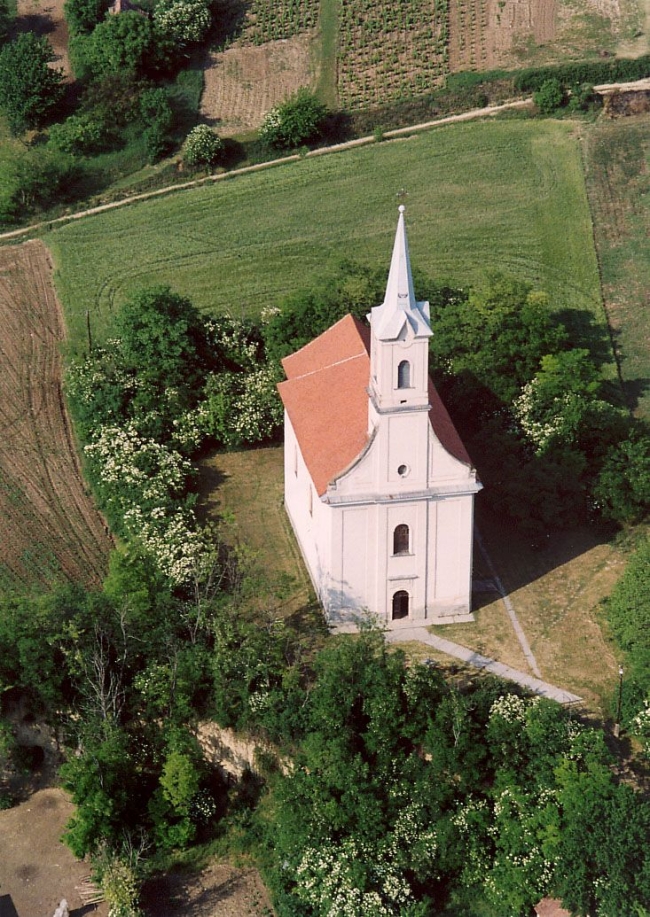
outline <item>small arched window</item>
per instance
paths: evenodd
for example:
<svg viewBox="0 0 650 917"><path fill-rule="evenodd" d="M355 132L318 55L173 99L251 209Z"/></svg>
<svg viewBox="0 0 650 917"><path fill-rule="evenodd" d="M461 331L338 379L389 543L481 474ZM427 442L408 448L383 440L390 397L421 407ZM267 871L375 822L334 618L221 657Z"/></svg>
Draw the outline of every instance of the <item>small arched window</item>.
<svg viewBox="0 0 650 917"><path fill-rule="evenodd" d="M411 388L411 369L409 361L404 360L399 363L398 368L397 385L398 389Z"/></svg>
<svg viewBox="0 0 650 917"><path fill-rule="evenodd" d="M393 554L408 554L410 549L410 535L408 525L404 524L400 524L394 529L393 544Z"/></svg>
<svg viewBox="0 0 650 917"><path fill-rule="evenodd" d="M404 590L399 590L394 594L392 602L392 620L397 620L407 618L409 614L409 594Z"/></svg>

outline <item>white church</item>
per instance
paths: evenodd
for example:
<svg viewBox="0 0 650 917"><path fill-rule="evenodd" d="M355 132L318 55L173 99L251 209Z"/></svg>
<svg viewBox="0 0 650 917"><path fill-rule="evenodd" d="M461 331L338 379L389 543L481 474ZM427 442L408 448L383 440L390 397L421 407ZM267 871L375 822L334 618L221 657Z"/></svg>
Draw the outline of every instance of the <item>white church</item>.
<svg viewBox="0 0 650 917"><path fill-rule="evenodd" d="M428 355L431 330L429 304L415 299L404 219L405 207L401 206L384 302L370 311L368 327L349 315L282 362L288 380L278 385L285 409L285 506L316 591L331 625L346 630L368 611L386 628L471 620L471 591L474 499L481 486L465 448L428 374Z"/></svg>

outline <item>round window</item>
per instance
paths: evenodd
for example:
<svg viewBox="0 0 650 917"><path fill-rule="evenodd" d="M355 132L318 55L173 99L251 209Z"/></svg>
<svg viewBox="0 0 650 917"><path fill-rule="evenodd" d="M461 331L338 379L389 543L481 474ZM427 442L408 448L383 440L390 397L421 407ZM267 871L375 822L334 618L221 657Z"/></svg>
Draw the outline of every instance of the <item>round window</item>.
<svg viewBox="0 0 650 917"><path fill-rule="evenodd" d="M403 464L399 466L397 470L400 477L405 477L407 476L409 472L409 468L407 465Z"/></svg>

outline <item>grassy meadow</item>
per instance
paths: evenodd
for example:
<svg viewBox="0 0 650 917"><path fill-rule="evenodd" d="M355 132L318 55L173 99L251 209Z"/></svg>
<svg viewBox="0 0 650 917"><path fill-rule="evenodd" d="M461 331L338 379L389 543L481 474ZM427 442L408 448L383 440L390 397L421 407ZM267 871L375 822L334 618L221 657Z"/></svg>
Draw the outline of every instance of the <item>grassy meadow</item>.
<svg viewBox="0 0 650 917"><path fill-rule="evenodd" d="M639 117L612 121L600 120L588 134L585 150L587 185L595 226L595 234L601 266L604 298L621 366L621 373L630 405L646 418L650 417L650 245L650 114Z"/></svg>
<svg viewBox="0 0 650 917"><path fill-rule="evenodd" d="M206 312L253 316L333 269L336 260L345 257L388 269L399 192L405 189L412 263L435 279L468 285L490 267L521 277L550 293L554 310L570 311L582 321L604 322L591 225L578 147L571 124L565 122L513 120L453 125L408 138L287 164L129 206L64 225L42 236L55 257L57 290L64 305L73 350L85 346L87 309L90 313L94 341L105 338L114 312L133 291L154 284L169 284Z"/></svg>

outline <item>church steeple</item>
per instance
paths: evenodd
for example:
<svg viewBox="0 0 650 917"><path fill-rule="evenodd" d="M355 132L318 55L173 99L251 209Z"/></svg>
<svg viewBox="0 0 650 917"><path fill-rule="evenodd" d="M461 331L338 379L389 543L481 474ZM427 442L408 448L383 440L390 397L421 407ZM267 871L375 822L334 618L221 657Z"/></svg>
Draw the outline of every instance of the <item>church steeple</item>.
<svg viewBox="0 0 650 917"><path fill-rule="evenodd" d="M382 304L372 309L369 317L371 328L371 367L370 390L371 401L369 423L372 428L376 422L376 412L420 410L428 408L428 339L431 335L429 303L416 301L404 217L405 207L401 204L384 300Z"/></svg>
<svg viewBox="0 0 650 917"><path fill-rule="evenodd" d="M413 337L429 337L431 333L428 302L416 302L404 218L405 206L400 204L398 221L384 302L379 306L372 309L370 319L374 335L380 340L385 341L396 340L402 336L408 323Z"/></svg>

